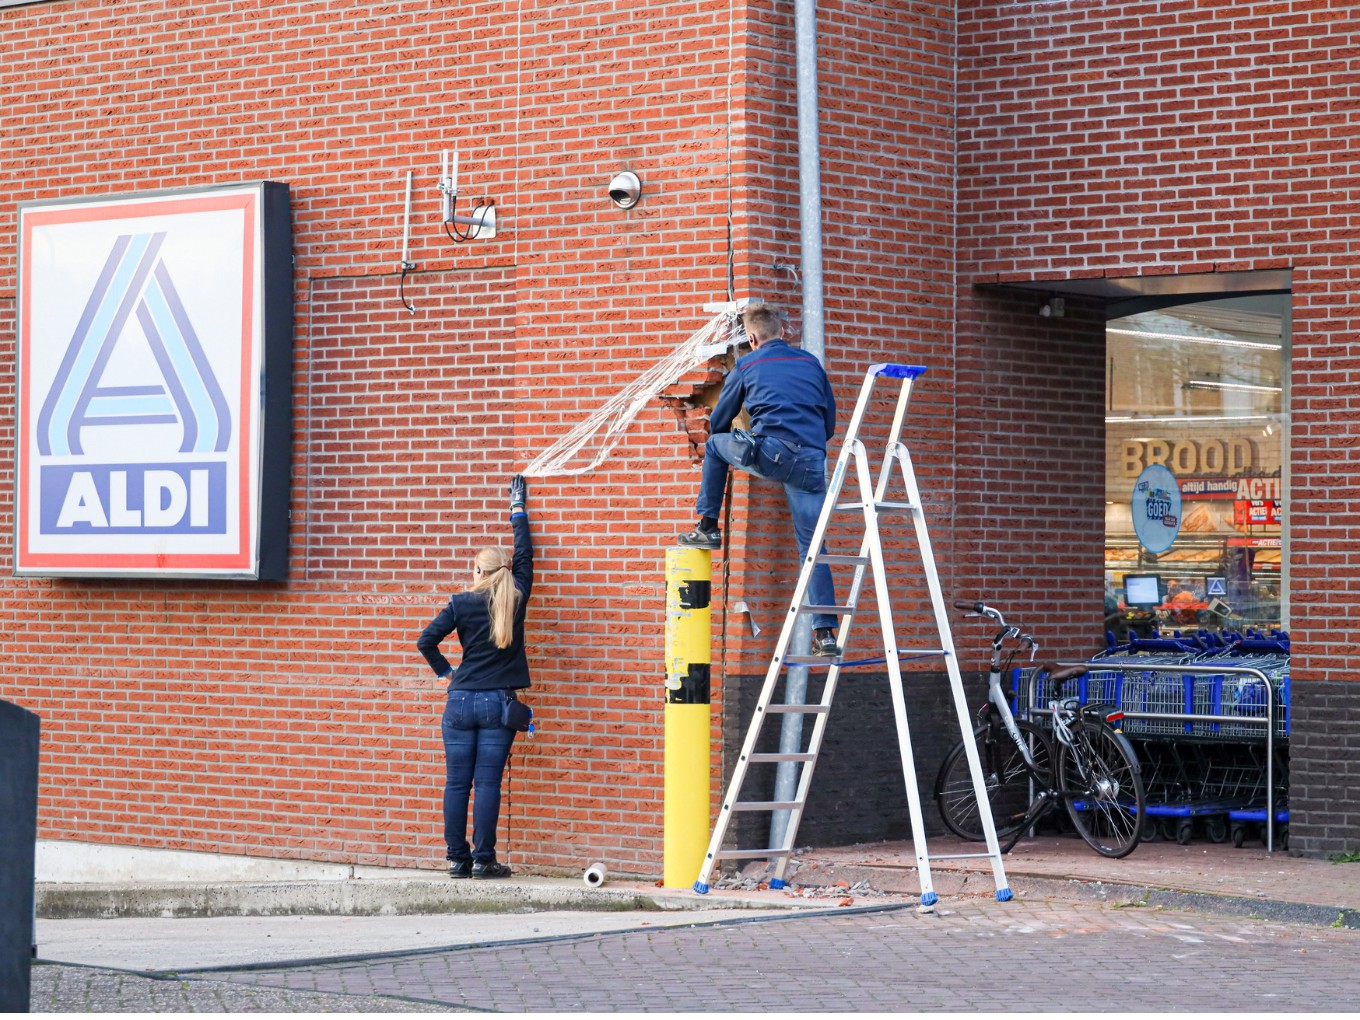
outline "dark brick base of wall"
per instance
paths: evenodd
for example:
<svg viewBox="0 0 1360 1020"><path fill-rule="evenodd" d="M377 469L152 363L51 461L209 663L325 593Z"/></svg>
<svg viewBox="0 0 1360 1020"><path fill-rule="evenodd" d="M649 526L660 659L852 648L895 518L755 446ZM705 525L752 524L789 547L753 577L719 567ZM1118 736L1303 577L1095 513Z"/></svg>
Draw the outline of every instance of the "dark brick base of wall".
<svg viewBox="0 0 1360 1020"><path fill-rule="evenodd" d="M1291 696L1292 706L1290 750L1289 849L1292 854L1314 857L1360 851L1360 682L1313 682L1293 680Z"/></svg>
<svg viewBox="0 0 1360 1020"><path fill-rule="evenodd" d="M846 670L839 682L796 846L843 846L856 843L909 838L912 832L887 674ZM961 736L946 673L907 673L904 685L914 759L928 836L943 831L933 800L934 779L945 754ZM723 784L728 782L752 718L764 676L728 677L724 733ZM760 848L769 846L770 814L763 812L737 812L726 844L731 847ZM751 765L742 800L767 799L773 790L776 765L770 764ZM758 751L778 750L781 715L765 723ZM965 676L970 716L985 697L985 679ZM824 670L814 670L809 678L808 703L820 699ZM814 717L805 716L802 750L806 748ZM774 700L782 702L782 688Z"/></svg>

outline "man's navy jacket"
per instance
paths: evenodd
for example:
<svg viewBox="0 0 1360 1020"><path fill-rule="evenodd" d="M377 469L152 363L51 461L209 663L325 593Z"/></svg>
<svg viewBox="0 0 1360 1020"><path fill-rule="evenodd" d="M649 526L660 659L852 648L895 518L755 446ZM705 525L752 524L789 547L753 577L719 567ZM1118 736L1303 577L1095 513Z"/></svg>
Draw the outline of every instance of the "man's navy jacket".
<svg viewBox="0 0 1360 1020"><path fill-rule="evenodd" d="M835 430L836 405L829 381L823 368L813 355L791 346L781 339L765 340L756 350L738 360L726 380L710 419L711 432L727 433L744 403L750 416L753 434L774 437L801 446L824 450Z"/></svg>

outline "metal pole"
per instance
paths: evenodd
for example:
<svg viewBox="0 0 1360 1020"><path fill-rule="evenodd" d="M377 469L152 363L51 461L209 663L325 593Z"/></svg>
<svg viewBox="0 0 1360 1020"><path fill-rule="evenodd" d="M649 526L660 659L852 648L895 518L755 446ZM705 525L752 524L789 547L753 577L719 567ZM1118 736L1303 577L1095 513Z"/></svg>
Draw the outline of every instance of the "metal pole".
<svg viewBox="0 0 1360 1020"><path fill-rule="evenodd" d="M795 0L800 216L800 256L802 279L802 347L825 363L821 214L820 157L816 8L815 0Z"/></svg>
<svg viewBox="0 0 1360 1020"><path fill-rule="evenodd" d="M825 364L822 250L816 7L815 0L795 0L795 15L799 168L801 270L802 282L802 328L801 347ZM779 749L781 753L798 753L802 748L803 716L788 713L782 721ZM776 768L774 800L790 800L795 794L799 763L781 761ZM785 704L805 704L809 669L800 666L787 669ZM801 654L810 647L812 629L810 617L799 615L791 639L791 647ZM784 810L772 813L770 847L782 846L790 812Z"/></svg>

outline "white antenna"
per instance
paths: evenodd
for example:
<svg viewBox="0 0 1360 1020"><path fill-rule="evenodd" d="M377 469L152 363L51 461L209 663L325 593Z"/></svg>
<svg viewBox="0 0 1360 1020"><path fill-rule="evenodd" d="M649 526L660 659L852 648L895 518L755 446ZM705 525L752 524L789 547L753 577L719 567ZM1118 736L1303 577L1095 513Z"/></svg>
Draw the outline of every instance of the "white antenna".
<svg viewBox="0 0 1360 1020"><path fill-rule="evenodd" d="M410 237L410 218L412 203L413 171L408 170L406 176L404 216L403 225L403 243L400 267L403 271L415 269L416 265L409 260Z"/></svg>
<svg viewBox="0 0 1360 1020"><path fill-rule="evenodd" d="M461 215L456 213L458 190L459 157L456 150L443 150L442 171L438 185L441 196L441 215L445 230L451 239L458 243L476 239L493 239L496 235L496 213L494 201L488 200L474 205L471 215ZM459 225L467 229L459 230Z"/></svg>
<svg viewBox="0 0 1360 1020"><path fill-rule="evenodd" d="M443 157L443 170L440 180L440 190L443 196L442 209L442 220L446 223L453 222L455 218L454 209L458 192L458 154L456 150L444 150Z"/></svg>

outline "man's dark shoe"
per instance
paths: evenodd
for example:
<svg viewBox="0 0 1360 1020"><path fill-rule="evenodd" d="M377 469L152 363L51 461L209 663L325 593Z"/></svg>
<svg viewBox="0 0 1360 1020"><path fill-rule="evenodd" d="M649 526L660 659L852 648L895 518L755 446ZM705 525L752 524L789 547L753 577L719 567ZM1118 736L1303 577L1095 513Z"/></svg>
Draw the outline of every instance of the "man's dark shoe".
<svg viewBox="0 0 1360 1020"><path fill-rule="evenodd" d="M678 537L678 542L681 546L713 550L721 549L721 534L719 529L706 529L699 525L691 531Z"/></svg>
<svg viewBox="0 0 1360 1020"><path fill-rule="evenodd" d="M474 862L471 867L471 878L476 879L488 879L509 877L512 873L511 868L505 864L495 861L488 862Z"/></svg>
<svg viewBox="0 0 1360 1020"><path fill-rule="evenodd" d="M812 655L835 658L841 656L842 650L836 642L834 628L820 628L814 631L812 643Z"/></svg>
<svg viewBox="0 0 1360 1020"><path fill-rule="evenodd" d="M454 879L464 879L471 876L473 864L471 859L451 860L449 869L450 877Z"/></svg>

